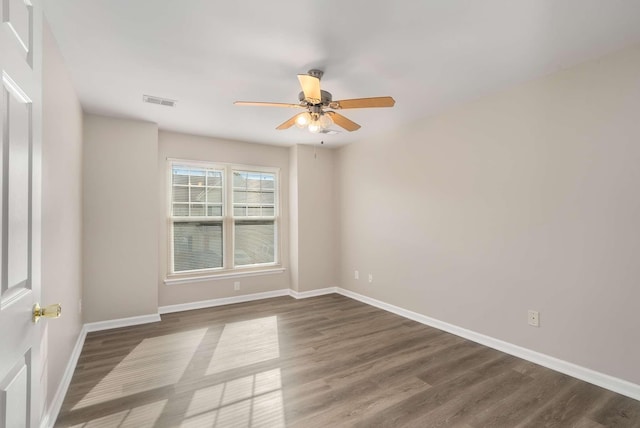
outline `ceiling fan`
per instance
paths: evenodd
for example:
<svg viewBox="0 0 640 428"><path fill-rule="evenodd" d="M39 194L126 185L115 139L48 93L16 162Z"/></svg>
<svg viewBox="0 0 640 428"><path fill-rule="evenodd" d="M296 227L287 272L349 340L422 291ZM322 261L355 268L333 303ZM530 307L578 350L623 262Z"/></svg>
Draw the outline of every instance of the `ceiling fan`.
<svg viewBox="0 0 640 428"><path fill-rule="evenodd" d="M282 130L287 129L295 125L299 128L306 128L313 133L327 133L330 126L334 123L350 132L359 129L361 126L333 110L382 107L394 107L395 101L391 96L341 100L336 102L332 98L332 94L320 88L320 80L323 75L323 71L315 69L310 69L307 74L299 74L298 77L302 90L299 94L299 104L260 102L236 101L235 105L297 108L306 110L295 115L280 125L275 129Z"/></svg>

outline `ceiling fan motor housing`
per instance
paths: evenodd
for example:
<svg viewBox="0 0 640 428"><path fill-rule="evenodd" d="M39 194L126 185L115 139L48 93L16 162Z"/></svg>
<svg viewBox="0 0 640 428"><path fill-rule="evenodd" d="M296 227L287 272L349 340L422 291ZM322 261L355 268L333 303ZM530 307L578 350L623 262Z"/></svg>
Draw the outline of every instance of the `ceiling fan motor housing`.
<svg viewBox="0 0 640 428"><path fill-rule="evenodd" d="M317 69L310 69L307 74L314 77L318 78L320 80L322 77L324 73L324 71Z"/></svg>
<svg viewBox="0 0 640 428"><path fill-rule="evenodd" d="M332 100L332 95L329 91L321 90L321 102L315 105L321 105L328 106L328 105ZM300 102L305 102L305 96L304 92L300 92L298 97Z"/></svg>

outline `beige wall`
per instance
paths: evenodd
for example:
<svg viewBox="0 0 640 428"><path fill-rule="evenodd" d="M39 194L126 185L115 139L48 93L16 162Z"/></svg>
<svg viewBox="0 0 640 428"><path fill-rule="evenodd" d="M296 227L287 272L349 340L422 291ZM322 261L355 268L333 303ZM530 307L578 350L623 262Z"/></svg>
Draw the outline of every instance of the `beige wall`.
<svg viewBox="0 0 640 428"><path fill-rule="evenodd" d="M638 330L640 219L640 48L634 48L473 102L438 116L415 123L399 131L344 147L339 153L340 206L342 265L339 278L343 287L404 308L639 384L640 383ZM527 309L540 310L541 328L527 326ZM354 269L360 270L360 281L353 278ZM372 284L365 279L370 271L375 278Z"/></svg>
<svg viewBox="0 0 640 428"><path fill-rule="evenodd" d="M170 305L284 289L289 288L289 219L288 193L289 189L289 161L287 148L218 139L161 131L159 135L159 141L157 158L156 188L158 192L158 201L155 216L157 220L159 239L158 253L159 263L158 297L160 306ZM241 164L257 166L275 167L280 169L281 212L281 233L280 238L282 263L286 270L282 273L212 280L182 284L165 285L164 280L167 274L168 251L167 188L167 158ZM234 291L233 285L234 281L240 281L240 291Z"/></svg>
<svg viewBox="0 0 640 428"><path fill-rule="evenodd" d="M47 366L47 386L45 407L49 407L62 378L82 325L79 303L82 289L81 276L82 207L81 203L82 137L82 110L61 55L49 27L45 24L43 39L43 131L42 164L42 298L43 304L60 303L63 308L63 316L56 320L50 320L44 323L47 347L43 351Z"/></svg>
<svg viewBox="0 0 640 428"><path fill-rule="evenodd" d="M338 256L335 202L334 159L335 151L327 148L304 145L297 145L290 149L292 168L292 194L291 198L292 208L291 230L292 242L292 289L301 292L329 287L338 286L337 267Z"/></svg>
<svg viewBox="0 0 640 428"><path fill-rule="evenodd" d="M158 232L157 159L157 124L92 115L84 115L83 204L83 243L84 321L90 322L144 315L157 313Z"/></svg>

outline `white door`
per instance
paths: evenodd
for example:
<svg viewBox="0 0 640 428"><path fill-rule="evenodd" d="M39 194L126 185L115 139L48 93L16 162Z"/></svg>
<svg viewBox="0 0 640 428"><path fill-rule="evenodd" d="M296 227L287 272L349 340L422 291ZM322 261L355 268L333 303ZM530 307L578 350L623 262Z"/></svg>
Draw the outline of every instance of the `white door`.
<svg viewBox="0 0 640 428"><path fill-rule="evenodd" d="M0 428L37 427L43 414L39 395L41 370L39 356L42 323L34 324L32 320L33 305L40 299L40 186L41 104L41 58L42 16L40 0L1 0L0 71L2 75L0 102L0 134L2 149L0 153L1 202L0 209L1 228L0 265Z"/></svg>

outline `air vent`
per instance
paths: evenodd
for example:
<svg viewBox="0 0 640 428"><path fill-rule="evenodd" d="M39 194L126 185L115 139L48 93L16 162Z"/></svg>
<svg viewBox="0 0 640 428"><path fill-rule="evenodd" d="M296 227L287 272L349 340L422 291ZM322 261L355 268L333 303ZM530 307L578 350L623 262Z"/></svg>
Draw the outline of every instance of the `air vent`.
<svg viewBox="0 0 640 428"><path fill-rule="evenodd" d="M146 95L143 95L143 101L148 103L166 106L171 107L175 107L175 106L177 102L178 101L169 99L158 97Z"/></svg>
<svg viewBox="0 0 640 428"><path fill-rule="evenodd" d="M339 133L340 132L335 130L329 129L322 129L318 132L320 133L330 135L334 135Z"/></svg>

